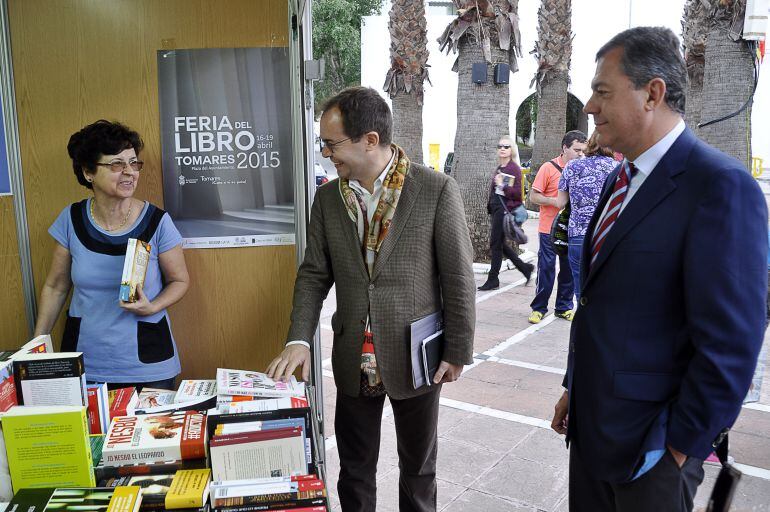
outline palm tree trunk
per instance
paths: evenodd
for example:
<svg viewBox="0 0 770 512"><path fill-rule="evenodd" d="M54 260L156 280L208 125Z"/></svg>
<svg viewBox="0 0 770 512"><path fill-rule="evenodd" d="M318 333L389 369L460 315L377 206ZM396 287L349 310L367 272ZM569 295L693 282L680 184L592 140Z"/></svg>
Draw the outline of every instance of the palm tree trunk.
<svg viewBox="0 0 770 512"><path fill-rule="evenodd" d="M394 125L394 141L402 147L411 160L423 164L422 144L423 130L422 117L423 91L424 81L428 77L427 66L428 53L427 46L427 22L425 16L425 5L423 0L393 0L389 16L389 25L391 66L387 73L383 90L391 96Z"/></svg>
<svg viewBox="0 0 770 512"><path fill-rule="evenodd" d="M572 47L571 16L571 0L542 0L538 12L538 40L533 51L538 61L538 69L533 82L537 82L538 114L531 163L531 180L542 164L561 153L561 141L566 130L567 118L569 73ZM527 197L527 208L536 209Z"/></svg>
<svg viewBox="0 0 770 512"><path fill-rule="evenodd" d="M411 161L422 164L423 163L422 140L423 134L422 105L418 103L417 95L401 93L392 98L393 126L394 142L402 147ZM422 87L421 83L418 87Z"/></svg>
<svg viewBox="0 0 770 512"><path fill-rule="evenodd" d="M701 118L701 123L709 122L739 110L751 95L754 82L753 69L753 57L743 40L734 41L725 29L725 24L718 22L713 24L708 33L706 46ZM751 104L748 108L733 118L702 127L699 132L700 137L711 145L736 158L746 165L749 170L751 166Z"/></svg>
<svg viewBox="0 0 770 512"><path fill-rule="evenodd" d="M700 130L697 125L701 122L703 87L703 82L695 83L689 80L686 92L685 120L687 125L696 135L700 135Z"/></svg>
<svg viewBox="0 0 770 512"><path fill-rule="evenodd" d="M532 172L535 173L543 163L561 154L561 142L566 130L568 83L566 75L559 73L552 73L541 86L538 98L538 119L536 128L532 159Z"/></svg>
<svg viewBox="0 0 770 512"><path fill-rule="evenodd" d="M682 23L682 38L688 75L688 80L686 94L685 120L689 128L698 134L699 130L697 126L701 121L705 46L710 22L707 10L701 0L687 0L684 7Z"/></svg>
<svg viewBox="0 0 770 512"><path fill-rule="evenodd" d="M490 226L487 212L488 188L491 174L497 165L496 146L501 136L509 133L509 84L494 85L492 78L494 65L487 63L489 80L485 84L477 85L472 82L471 71L473 63L485 61L479 44L463 38L459 44L457 110L457 129L454 147L455 155L452 174L460 187L474 251L474 261L488 261ZM508 52L492 47L492 62L508 62Z"/></svg>

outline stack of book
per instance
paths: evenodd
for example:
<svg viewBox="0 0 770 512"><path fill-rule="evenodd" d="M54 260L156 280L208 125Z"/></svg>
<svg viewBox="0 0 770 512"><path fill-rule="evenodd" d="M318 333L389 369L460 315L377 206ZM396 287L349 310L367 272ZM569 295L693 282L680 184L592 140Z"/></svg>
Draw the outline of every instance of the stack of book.
<svg viewBox="0 0 770 512"><path fill-rule="evenodd" d="M86 384L81 353L50 353L50 345L41 344L16 352L0 353L0 372L5 367L10 391L3 395L0 380L0 408L3 430L0 440L5 442L8 459L8 491L0 494L0 501L12 500L13 512L40 512L48 510L95 510L122 512L170 510L185 512L240 512L263 511L323 512L328 510L327 491L324 484L316 441L319 436L312 411L312 389L293 379L286 383L269 379L264 373L241 370L218 369L215 380L184 380L176 391L145 388L140 391L130 387L107 391L106 384ZM14 398L6 413L2 410L2 398Z"/></svg>
<svg viewBox="0 0 770 512"><path fill-rule="evenodd" d="M305 475L290 477L278 477L215 482L211 483L211 501L212 511L219 512L244 512L272 510L326 511L328 502L325 483L314 475Z"/></svg>
<svg viewBox="0 0 770 512"><path fill-rule="evenodd" d="M217 390L216 407L220 413L230 413L253 412L267 410L285 409L308 406L305 387L304 383L298 381L292 376L290 381L286 382L271 380L266 374L254 371L235 370L218 368L217 373Z"/></svg>
<svg viewBox="0 0 770 512"><path fill-rule="evenodd" d="M210 412L207 419L207 434L209 442L209 458L212 471L211 502L213 512L243 512L273 510L316 511L327 511L327 498L326 489L319 474L316 440L317 436L313 428L311 407L291 405L291 397L263 399L245 403L274 402L272 407L245 412ZM277 401L288 400L285 407L277 407Z"/></svg>

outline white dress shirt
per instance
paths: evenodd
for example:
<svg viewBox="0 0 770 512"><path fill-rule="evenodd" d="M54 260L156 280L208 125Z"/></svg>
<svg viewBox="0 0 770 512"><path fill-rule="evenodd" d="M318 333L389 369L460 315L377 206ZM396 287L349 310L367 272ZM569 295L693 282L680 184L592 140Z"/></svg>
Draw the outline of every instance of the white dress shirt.
<svg viewBox="0 0 770 512"><path fill-rule="evenodd" d="M677 139L685 129L685 122L680 119L676 126L670 130L667 134L632 162L637 169L636 174L631 178L626 195L622 204L618 215L620 215L647 178L655 168ZM609 200L605 206L599 219L604 219L610 202ZM594 230L599 227L600 223L597 223Z"/></svg>

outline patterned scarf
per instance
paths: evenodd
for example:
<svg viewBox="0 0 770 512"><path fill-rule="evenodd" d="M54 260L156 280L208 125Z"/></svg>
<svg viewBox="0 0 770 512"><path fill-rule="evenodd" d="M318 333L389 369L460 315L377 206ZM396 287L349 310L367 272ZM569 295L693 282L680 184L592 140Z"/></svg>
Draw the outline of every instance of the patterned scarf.
<svg viewBox="0 0 770 512"><path fill-rule="evenodd" d="M410 162L403 149L392 143L391 148L395 151L396 156L383 181L382 188L382 193L370 224L362 206L363 203L349 184L349 180L340 178L339 183L340 193L351 220L356 223L359 240L363 240L362 249L369 276L371 277L375 261L383 241L389 230L392 219L395 213Z"/></svg>
<svg viewBox="0 0 770 512"><path fill-rule="evenodd" d="M365 204L362 198L351 188L347 179L339 179L339 190L351 220L356 224L359 241L362 245L362 253L368 274L371 278L378 253L391 225L410 164L409 160L402 149L393 143L391 147L395 153L395 157L382 183L382 192L371 221L369 222ZM374 342L369 316L367 315L361 358L361 391L364 396L375 397L385 393L375 355Z"/></svg>

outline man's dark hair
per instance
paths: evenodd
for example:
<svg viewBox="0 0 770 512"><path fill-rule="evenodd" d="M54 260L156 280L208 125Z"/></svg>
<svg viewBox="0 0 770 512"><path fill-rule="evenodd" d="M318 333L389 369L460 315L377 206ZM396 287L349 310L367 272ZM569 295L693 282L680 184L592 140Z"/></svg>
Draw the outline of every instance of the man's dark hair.
<svg viewBox="0 0 770 512"><path fill-rule="evenodd" d="M575 141L583 143L587 143L587 137L585 133L579 130L571 130L566 133L563 137L562 142L562 147L570 148Z"/></svg>
<svg viewBox="0 0 770 512"><path fill-rule="evenodd" d="M680 43L677 37L670 29L662 27L636 27L622 32L616 35L597 52L596 57L597 61L610 51L616 48L622 48L623 52L621 59L622 70L638 90L654 78L660 78L666 83L666 89L665 100L670 109L681 114L685 112L685 96L687 76L686 65L680 50Z"/></svg>
<svg viewBox="0 0 770 512"><path fill-rule="evenodd" d="M143 147L143 143L138 133L117 122L112 122L102 119L84 127L70 137L67 150L72 162L73 171L79 183L92 190L92 183L88 182L83 175L84 170L95 172L97 163L103 155L115 155L127 149L133 148L138 155Z"/></svg>
<svg viewBox="0 0 770 512"><path fill-rule="evenodd" d="M336 107L342 115L344 131L350 137L353 142L358 142L362 136L369 132L378 132L381 146L389 146L391 142L393 121L391 112L386 102L380 94L372 88L364 87L351 87L342 91L325 102L323 108L324 112Z"/></svg>

